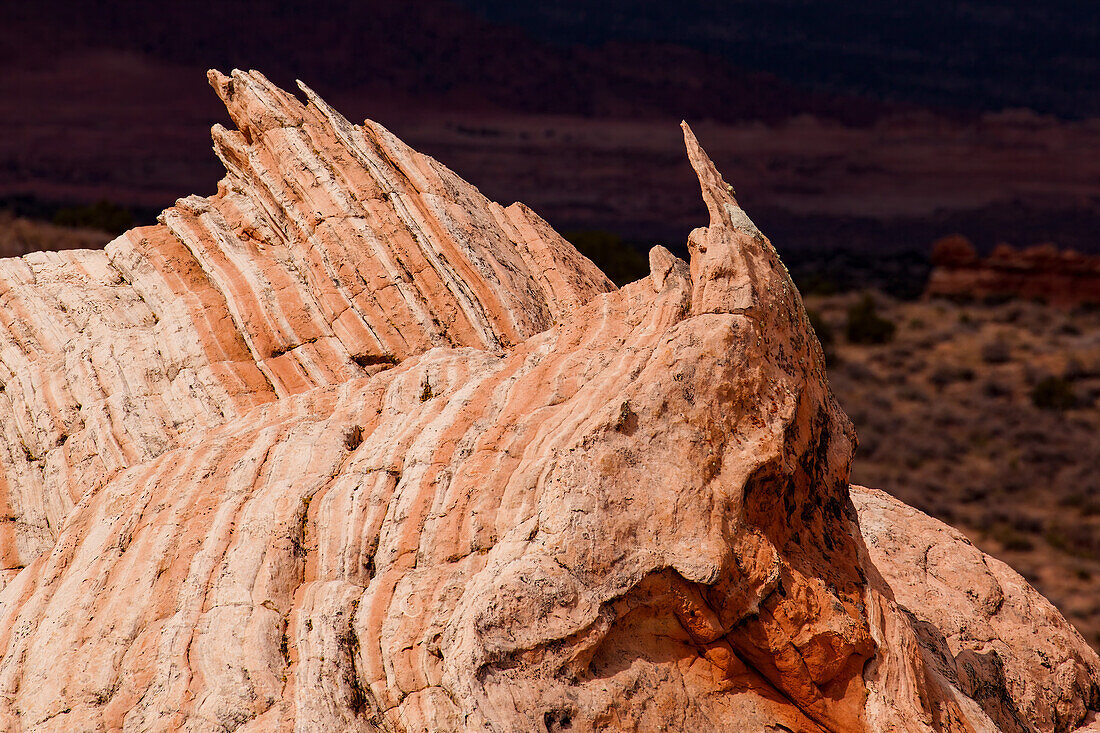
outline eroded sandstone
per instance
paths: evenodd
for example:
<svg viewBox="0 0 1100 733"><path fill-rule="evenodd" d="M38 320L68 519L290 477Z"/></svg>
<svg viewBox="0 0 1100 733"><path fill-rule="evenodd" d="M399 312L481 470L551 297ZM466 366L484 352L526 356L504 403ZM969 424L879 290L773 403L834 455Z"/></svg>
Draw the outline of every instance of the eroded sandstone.
<svg viewBox="0 0 1100 733"><path fill-rule="evenodd" d="M1100 705L1100 661L1070 626L1013 572L975 551L955 532L881 494L847 486L856 436L828 389L823 356L787 271L685 125L685 141L711 220L689 237L690 263L655 247L649 276L619 290L526 207L495 205L437 162L413 152L375 123L352 126L303 86L305 105L253 72L210 75L239 130L214 129L215 147L229 171L214 197L182 199L153 227L128 232L102 251L0 260L3 382L3 551L10 582L0 593L0 720L12 730L471 730L897 731L1074 730Z"/></svg>

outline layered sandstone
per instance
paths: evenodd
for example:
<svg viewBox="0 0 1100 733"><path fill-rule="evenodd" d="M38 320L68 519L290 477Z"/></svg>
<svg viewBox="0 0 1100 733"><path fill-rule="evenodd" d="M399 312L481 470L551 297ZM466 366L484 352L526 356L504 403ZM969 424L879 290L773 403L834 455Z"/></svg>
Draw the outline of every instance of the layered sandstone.
<svg viewBox="0 0 1100 733"><path fill-rule="evenodd" d="M1037 299L1065 307L1085 303L1100 304L1100 256L1089 256L1070 250L1060 250L1051 243L1018 250L1007 244L1000 244L986 257L980 257L970 241L958 234L939 239L933 246L932 259L934 265L926 289L927 295L972 298L1000 298L1007 297Z"/></svg>
<svg viewBox="0 0 1100 733"><path fill-rule="evenodd" d="M685 140L711 219L689 237L690 263L655 247L649 276L619 290L526 207L493 204L439 163L413 152L376 123L352 126L305 87L305 105L253 72L210 76L239 130L214 129L215 148L229 171L214 197L181 199L155 226L128 232L100 252L51 253L1 261L0 348L2 553L8 584L0 593L0 721L12 730L303 730L1066 731L1080 728L1100 705L1100 661L1067 623L1013 572L972 548L959 534L877 492L847 486L855 434L828 389L822 354L787 271L685 126Z"/></svg>

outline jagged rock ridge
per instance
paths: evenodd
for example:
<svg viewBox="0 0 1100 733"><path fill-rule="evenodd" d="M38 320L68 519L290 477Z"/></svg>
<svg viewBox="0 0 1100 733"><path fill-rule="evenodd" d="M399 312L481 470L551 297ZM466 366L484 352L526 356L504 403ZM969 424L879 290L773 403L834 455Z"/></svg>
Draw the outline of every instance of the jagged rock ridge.
<svg viewBox="0 0 1100 733"><path fill-rule="evenodd" d="M1100 660L1053 608L1011 571L975 550L957 533L877 492L847 485L856 436L828 389L822 354L786 270L685 125L685 141L712 220L689 237L690 264L655 247L649 276L619 290L526 207L495 205L437 162L412 152L376 123L352 126L303 86L305 105L253 72L210 76L239 130L214 129L215 148L229 171L214 197L182 199L153 227L131 231L100 251L0 260L0 367L4 523L0 543L9 583L0 593L0 721L13 730L564 730L895 731L1074 730L1100 705Z"/></svg>
<svg viewBox="0 0 1100 733"><path fill-rule="evenodd" d="M160 225L131 230L101 251L39 253L1 265L0 379L6 408L0 415L7 453L0 479L0 513L17 521L2 526L3 568L17 567L52 546L62 521L82 495L122 469L151 459L211 426L272 400L371 373L434 346L471 346L498 352L541 331L594 294L612 288L604 276L531 211L518 204L505 208L490 202L446 168L408 148L377 124L353 127L307 90L306 106L257 75L228 78L211 71L210 79L241 130L214 129L215 148L229 172L213 198L187 197L162 214Z"/></svg>

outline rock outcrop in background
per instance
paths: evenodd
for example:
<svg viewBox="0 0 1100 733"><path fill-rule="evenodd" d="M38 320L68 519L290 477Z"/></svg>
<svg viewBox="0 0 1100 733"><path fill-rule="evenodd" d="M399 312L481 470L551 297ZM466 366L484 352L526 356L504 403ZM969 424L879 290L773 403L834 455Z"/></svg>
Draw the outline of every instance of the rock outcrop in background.
<svg viewBox="0 0 1100 733"><path fill-rule="evenodd" d="M229 171L215 196L183 198L153 226L127 232L102 251L47 252L0 262L0 431L0 548L6 584L0 594L0 720L9 730L359 730L1070 731L1089 725L1100 705L1100 660L1058 612L1011 570L973 548L959 533L880 493L847 484L856 435L830 393L821 350L787 271L685 125L685 140L711 219L689 237L690 263L654 247L648 276L619 290L528 208L493 204L443 166L411 150L378 125L352 126L303 85L305 105L254 72L210 76L239 130L214 129L215 149Z"/></svg>
<svg viewBox="0 0 1100 733"><path fill-rule="evenodd" d="M999 244L987 257L981 258L970 241L958 234L939 239L932 248L933 268L925 292L931 296L941 296L986 299L1024 298L1042 300L1063 308L1086 303L1100 304L1100 256L1086 255L1070 250L1060 250L1052 244L1038 245L1018 250L1007 244Z"/></svg>

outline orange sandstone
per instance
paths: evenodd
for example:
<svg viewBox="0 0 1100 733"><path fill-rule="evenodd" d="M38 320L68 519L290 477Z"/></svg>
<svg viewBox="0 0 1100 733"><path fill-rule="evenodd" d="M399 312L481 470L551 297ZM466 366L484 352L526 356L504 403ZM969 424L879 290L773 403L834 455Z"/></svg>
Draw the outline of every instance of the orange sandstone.
<svg viewBox="0 0 1100 733"><path fill-rule="evenodd" d="M884 495L847 485L855 435L829 390L822 356L798 294L772 246L753 224L685 125L687 148L711 221L691 234L689 264L659 246L650 252L651 275L619 290L528 208L493 204L439 163L412 151L377 124L351 125L305 87L304 104L254 72L210 76L239 130L214 129L215 148L229 170L215 197L182 199L155 226L128 232L100 252L71 252L0 261L0 376L1 554L8 569L0 600L0 723L11 730L460 731L652 730L713 731L1064 731L1079 728L1100 705L1100 661L1060 615L1010 570L970 547L960 535Z"/></svg>

